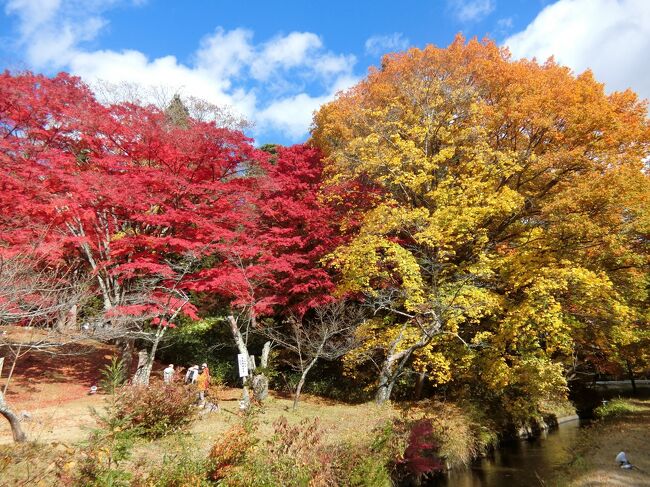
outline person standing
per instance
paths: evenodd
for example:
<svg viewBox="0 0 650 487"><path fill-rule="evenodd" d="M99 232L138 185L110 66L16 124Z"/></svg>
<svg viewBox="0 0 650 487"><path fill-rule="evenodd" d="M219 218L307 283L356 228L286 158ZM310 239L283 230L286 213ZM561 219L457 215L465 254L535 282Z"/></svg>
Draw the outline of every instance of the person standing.
<svg viewBox="0 0 650 487"><path fill-rule="evenodd" d="M173 382L174 372L174 368L173 364L169 364L163 371L163 380L165 384L170 384Z"/></svg>
<svg viewBox="0 0 650 487"><path fill-rule="evenodd" d="M198 371L198 365L192 365L187 371L185 378L185 384L193 384L196 382Z"/></svg>
<svg viewBox="0 0 650 487"><path fill-rule="evenodd" d="M202 366L198 371L198 376L196 382L198 393L199 402L204 404L205 399L205 395L208 389L208 374Z"/></svg>
<svg viewBox="0 0 650 487"><path fill-rule="evenodd" d="M204 372L207 376L207 383L209 387L211 384L211 377L209 369L207 365L207 363L203 363L202 366Z"/></svg>

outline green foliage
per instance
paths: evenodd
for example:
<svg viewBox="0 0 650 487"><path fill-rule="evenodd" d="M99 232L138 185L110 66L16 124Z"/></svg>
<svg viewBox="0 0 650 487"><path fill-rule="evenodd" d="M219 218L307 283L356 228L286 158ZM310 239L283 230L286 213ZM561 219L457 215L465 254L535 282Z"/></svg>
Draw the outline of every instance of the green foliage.
<svg viewBox="0 0 650 487"><path fill-rule="evenodd" d="M360 458L358 463L354 465L348 477L350 487L391 487L393 484L389 470L381 457L373 455Z"/></svg>
<svg viewBox="0 0 650 487"><path fill-rule="evenodd" d="M594 410L594 414L596 418L606 420L614 418L638 411L644 409L634 405L632 401L621 398L617 398L605 402Z"/></svg>
<svg viewBox="0 0 650 487"><path fill-rule="evenodd" d="M195 395L193 391L182 386L176 385L152 385L143 387L127 386L116 392L116 416L125 422L124 427L136 431L142 436L150 438L158 438L180 430L192 423L196 416Z"/></svg>
<svg viewBox="0 0 650 487"><path fill-rule="evenodd" d="M126 381L126 372L124 363L122 359L118 359L115 355L107 365L101 370L101 375L102 377L99 383L100 387L108 394L113 394L117 388L118 388Z"/></svg>
<svg viewBox="0 0 650 487"><path fill-rule="evenodd" d="M237 376L238 372L235 368L234 362L227 362L208 362L210 373L211 379L214 384L225 384L230 381Z"/></svg>

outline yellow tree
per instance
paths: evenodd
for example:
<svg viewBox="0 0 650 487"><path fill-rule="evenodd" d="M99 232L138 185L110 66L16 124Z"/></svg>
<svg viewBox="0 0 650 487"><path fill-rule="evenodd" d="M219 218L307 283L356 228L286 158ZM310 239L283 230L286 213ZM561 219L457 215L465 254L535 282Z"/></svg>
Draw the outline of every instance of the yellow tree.
<svg viewBox="0 0 650 487"><path fill-rule="evenodd" d="M484 385L496 391L519 387L532 377L543 377L548 387L536 387L542 397L563 387L562 368L551 359L571 356L590 336L601 335L626 343L635 312L626 296L628 288L642 301L645 291L640 276L647 267L647 256L634 247L631 229L646 209L631 194L642 187L647 199L647 177L642 170L642 161L648 157L650 134L645 106L630 92L607 95L589 72L577 76L553 62L513 61L507 51L490 42L469 41L459 37L447 48L428 47L390 55L362 82L319 110L315 118L312 141L325 152L330 184L359 179L377 190L373 207L365 213L354 238L331 255L331 264L341 272L340 293L361 293L374 305L377 318L365 324L367 343L350 360L381 359L377 397L380 402L389 398L397 376L410 364L443 380L449 380L449 363L441 358L453 347L449 338L461 345L466 371L480 366Z"/></svg>

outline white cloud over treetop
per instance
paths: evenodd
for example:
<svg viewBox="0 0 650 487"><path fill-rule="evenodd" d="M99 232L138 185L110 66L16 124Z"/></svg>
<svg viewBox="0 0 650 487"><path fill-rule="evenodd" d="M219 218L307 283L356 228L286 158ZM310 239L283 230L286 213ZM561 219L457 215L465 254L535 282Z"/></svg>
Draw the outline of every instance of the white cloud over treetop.
<svg viewBox="0 0 650 487"><path fill-rule="evenodd" d="M393 33L389 35L376 35L371 37L366 40L365 45L366 54L367 53L374 56L380 56L388 52L402 51L408 48L410 43L408 39L404 37L402 33Z"/></svg>
<svg viewBox="0 0 650 487"><path fill-rule="evenodd" d="M315 109L358 80L354 70L356 59L354 55L329 51L320 35L310 32L291 32L259 40L251 30L240 28L229 30L218 28L202 37L189 60L181 60L172 55L151 58L137 50L103 50L86 47L107 27L105 12L119 5L139 5L143 0L7 0L4 11L16 21L15 49L22 54L31 69L47 71L66 70L78 75L90 83L100 79L117 84L125 82L157 87L203 98L213 103L232 107L256 125L255 136L282 131L288 140L297 141L305 137ZM559 0L544 8L525 29L503 41L517 57L536 57L542 61L553 55L556 60L578 72L591 68L609 91L632 88L643 97L650 98L650 64L647 59L650 48L650 0ZM495 10L497 0L446 0L447 11L464 23L480 21ZM403 33L370 36L365 43L365 53L377 57L386 52L406 49L410 43ZM512 18L506 17L495 22L500 33L512 29Z"/></svg>
<svg viewBox="0 0 650 487"><path fill-rule="evenodd" d="M561 64L568 66L578 73L590 68L598 80L604 82L608 91L618 91L631 88L644 98L650 98L650 65L647 61L650 50L650 0L560 0L541 11L531 24L524 30L510 37L504 41L516 58L526 57L544 60L552 56Z"/></svg>
<svg viewBox="0 0 650 487"><path fill-rule="evenodd" d="M185 63L170 55L152 59L138 50L93 50L84 48L84 42L95 38L107 23L100 13L121 2L117 0L93 0L86 2L75 0L10 0L5 7L6 13L18 17L18 43L25 51L28 63L35 69L66 69L91 83L100 80L115 84L126 82L144 86L161 87L203 98L213 103L231 106L255 124L257 134L279 126L289 140L298 140L307 134L313 111L337 93L357 81L352 73L356 58L351 55L333 53L326 49L320 36L309 32L292 32L255 44L253 31L240 28L228 31L219 28L201 40L190 62Z"/></svg>

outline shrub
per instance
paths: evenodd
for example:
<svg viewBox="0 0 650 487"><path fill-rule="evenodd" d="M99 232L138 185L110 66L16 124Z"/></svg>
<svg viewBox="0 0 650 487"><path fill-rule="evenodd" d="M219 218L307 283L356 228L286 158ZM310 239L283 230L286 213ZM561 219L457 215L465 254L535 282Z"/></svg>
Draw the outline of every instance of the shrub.
<svg viewBox="0 0 650 487"><path fill-rule="evenodd" d="M116 357L112 357L110 364L105 365L101 372L102 377L99 383L100 387L108 394L112 394L126 381L126 372L124 362Z"/></svg>
<svg viewBox="0 0 650 487"><path fill-rule="evenodd" d="M117 406L117 416L127 421L128 427L137 429L141 435L150 438L158 438L182 429L187 426L196 418L195 394L182 386L176 385L151 385L149 386L127 386L120 389L117 393L115 401Z"/></svg>
<svg viewBox="0 0 650 487"><path fill-rule="evenodd" d="M249 419L232 427L214 444L209 453L208 458L208 477L213 480L219 481L232 474L233 469L243 463L252 448L257 442L254 436L257 427L254 419Z"/></svg>
<svg viewBox="0 0 650 487"><path fill-rule="evenodd" d="M604 402L594 410L594 415L599 419L609 419L627 414L636 411L640 409L628 400L619 398Z"/></svg>
<svg viewBox="0 0 650 487"><path fill-rule="evenodd" d="M305 419L295 426L290 425L285 417L281 417L274 422L274 435L267 443L266 458L269 470L274 474L274 479L278 481L280 485L307 485L311 486L326 485L332 485L332 456L322 443L323 432L318 419Z"/></svg>
<svg viewBox="0 0 650 487"><path fill-rule="evenodd" d="M306 419L296 426L289 425L285 417L281 417L274 424L274 436L258 448L252 449L251 431L243 426L235 427L219 442L213 448L210 455L213 465L212 479L221 481L220 485L234 486L249 485L261 486L314 487L346 484L337 483L333 468L333 456L321 442L322 432L317 419L313 420Z"/></svg>
<svg viewBox="0 0 650 487"><path fill-rule="evenodd" d="M443 465L439 456L439 446L434 437L434 431L431 422L426 420L421 420L414 423L410 426L410 430L408 444L404 452L402 463L412 478L419 479L442 469Z"/></svg>
<svg viewBox="0 0 650 487"><path fill-rule="evenodd" d="M132 475L121 467L122 463L131 457L131 452L138 430L129 427L129 418L121 417L116 395L112 395L105 413L92 412L100 426L93 430L85 447L74 456L79 460L75 462L58 462L58 485L77 486L112 487L131 486Z"/></svg>
<svg viewBox="0 0 650 487"><path fill-rule="evenodd" d="M343 481L338 485L348 485L351 487L391 487L393 484L389 470L382 458L375 455L369 455L367 456L358 456L353 464L352 468L347 475L341 476Z"/></svg>
<svg viewBox="0 0 650 487"><path fill-rule="evenodd" d="M150 475L149 481L144 485L159 487L200 487L213 485L208 479L208 462L197 450L196 446L189 445L179 437L179 447L173 452L164 456L162 464L155 472Z"/></svg>

